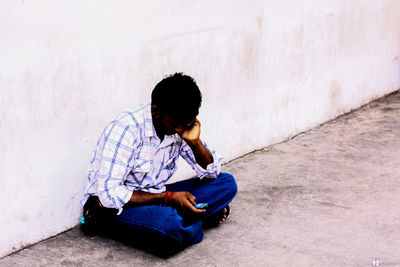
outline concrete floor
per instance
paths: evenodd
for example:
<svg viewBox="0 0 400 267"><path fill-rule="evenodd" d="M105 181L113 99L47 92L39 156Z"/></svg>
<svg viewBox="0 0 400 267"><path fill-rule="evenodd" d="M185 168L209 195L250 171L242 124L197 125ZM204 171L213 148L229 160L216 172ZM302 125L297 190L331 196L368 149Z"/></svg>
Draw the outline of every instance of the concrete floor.
<svg viewBox="0 0 400 267"><path fill-rule="evenodd" d="M381 265L400 265L400 91L397 92L298 136L293 139L244 156L224 166L224 171L231 173L237 178L239 193L231 205L231 214L226 222L219 228L208 230L203 241L167 259L160 258L146 252L103 237L85 237L77 228L0 259L0 266L283 266L371 266L374 260L380 261Z"/></svg>

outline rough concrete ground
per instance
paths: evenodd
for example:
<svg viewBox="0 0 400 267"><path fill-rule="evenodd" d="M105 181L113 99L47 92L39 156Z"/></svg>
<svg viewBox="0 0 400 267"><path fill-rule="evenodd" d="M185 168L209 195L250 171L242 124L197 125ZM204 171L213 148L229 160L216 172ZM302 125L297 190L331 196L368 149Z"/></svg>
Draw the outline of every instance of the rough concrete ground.
<svg viewBox="0 0 400 267"><path fill-rule="evenodd" d="M239 193L231 205L231 215L221 227L207 231L203 241L167 259L161 259L146 252L103 237L84 237L77 228L0 259L0 266L231 266L371 266L374 260L380 261L381 265L400 265L400 91L373 102L352 113L347 114L283 143L244 156L224 166L224 171L230 172L237 178Z"/></svg>

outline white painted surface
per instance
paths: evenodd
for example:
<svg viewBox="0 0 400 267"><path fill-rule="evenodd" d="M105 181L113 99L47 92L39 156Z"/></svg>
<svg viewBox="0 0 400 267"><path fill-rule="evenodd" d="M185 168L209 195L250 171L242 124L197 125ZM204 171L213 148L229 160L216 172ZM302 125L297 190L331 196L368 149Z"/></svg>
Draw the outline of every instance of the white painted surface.
<svg viewBox="0 0 400 267"><path fill-rule="evenodd" d="M100 1L22 1L2 0L0 4L0 152L0 200L2 204L0 220L0 256L77 225L81 208L79 202L91 152L103 127L120 112L150 100L151 89L165 75L179 70L195 77L204 95L204 102L201 112L203 138L228 160L287 138L400 87L400 1L338 1L227 1ZM182 170L175 179L189 176L190 172Z"/></svg>

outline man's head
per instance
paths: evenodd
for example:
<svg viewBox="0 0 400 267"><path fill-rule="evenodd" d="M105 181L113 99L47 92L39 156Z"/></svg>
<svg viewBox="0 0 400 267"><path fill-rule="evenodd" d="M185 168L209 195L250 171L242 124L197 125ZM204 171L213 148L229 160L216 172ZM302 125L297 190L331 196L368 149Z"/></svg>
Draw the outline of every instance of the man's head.
<svg viewBox="0 0 400 267"><path fill-rule="evenodd" d="M152 114L156 131L166 135L174 134L176 128L185 127L193 122L199 112L199 109L201 105L202 95L194 79L181 73L176 73L165 78L156 85L152 92L151 99L152 97Z"/></svg>

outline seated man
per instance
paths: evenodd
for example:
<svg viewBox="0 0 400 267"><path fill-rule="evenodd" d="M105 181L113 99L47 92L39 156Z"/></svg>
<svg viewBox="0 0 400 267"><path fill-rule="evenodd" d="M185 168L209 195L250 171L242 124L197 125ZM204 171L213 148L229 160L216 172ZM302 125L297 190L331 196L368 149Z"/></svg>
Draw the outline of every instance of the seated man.
<svg viewBox="0 0 400 267"><path fill-rule="evenodd" d="M179 73L167 77L157 84L151 95L151 102L132 111L123 113L106 126L97 143L93 158L89 167L87 184L82 203L86 203L84 207L84 213L81 219L83 229L89 231L103 231L133 240L143 239L151 242L154 246L163 244L165 249L172 246L180 248L202 241L205 227L215 226L223 222L229 213L229 205L237 191L237 186L232 174L220 173L221 165L221 158L207 148L207 145L200 140L200 123L197 117L201 103L201 93L193 78ZM198 177L170 184L166 184L176 170L176 161L180 155L186 160L196 173ZM207 208L196 208L195 203L208 203Z"/></svg>

